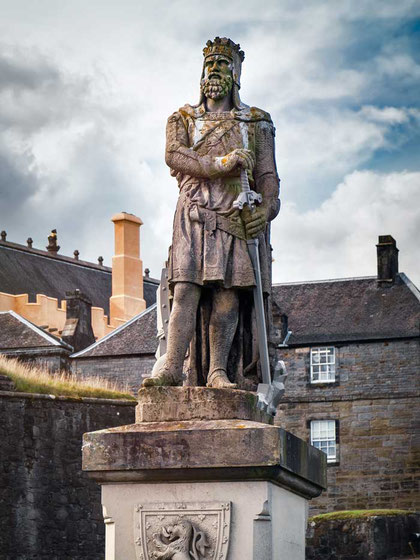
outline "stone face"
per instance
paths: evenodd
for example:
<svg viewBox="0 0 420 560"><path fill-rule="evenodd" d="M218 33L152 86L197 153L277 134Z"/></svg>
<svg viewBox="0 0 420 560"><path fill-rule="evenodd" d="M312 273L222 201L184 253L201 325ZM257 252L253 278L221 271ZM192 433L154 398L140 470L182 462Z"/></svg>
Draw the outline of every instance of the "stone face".
<svg viewBox="0 0 420 560"><path fill-rule="evenodd" d="M257 397L254 393L247 391L198 387L151 387L140 389L138 393L138 405L136 409L136 422L152 422L173 421L235 419L248 420L272 424L273 418L257 409Z"/></svg>

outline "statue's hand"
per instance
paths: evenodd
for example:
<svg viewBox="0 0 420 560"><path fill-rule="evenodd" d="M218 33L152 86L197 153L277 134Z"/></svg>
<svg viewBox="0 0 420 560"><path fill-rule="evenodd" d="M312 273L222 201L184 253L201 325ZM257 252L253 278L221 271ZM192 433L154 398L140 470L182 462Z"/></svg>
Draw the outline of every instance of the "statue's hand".
<svg viewBox="0 0 420 560"><path fill-rule="evenodd" d="M238 167L246 169L251 174L255 164L255 157L252 151L245 149L236 149L224 156L215 158L216 167L220 171L227 173L233 170Z"/></svg>
<svg viewBox="0 0 420 560"><path fill-rule="evenodd" d="M261 232L265 230L267 219L265 210L261 207L256 207L252 213L248 206L244 206L243 210L241 212L241 216L245 226L246 234L248 238L254 238L258 236Z"/></svg>

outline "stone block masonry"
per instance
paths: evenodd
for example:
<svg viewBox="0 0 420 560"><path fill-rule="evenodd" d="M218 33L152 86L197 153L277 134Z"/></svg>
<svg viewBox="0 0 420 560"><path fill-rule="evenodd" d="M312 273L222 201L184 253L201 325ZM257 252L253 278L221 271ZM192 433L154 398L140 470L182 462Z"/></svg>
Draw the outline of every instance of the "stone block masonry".
<svg viewBox="0 0 420 560"><path fill-rule="evenodd" d="M310 441L310 423L314 420L336 420L337 462L327 464L328 482L327 491L310 503L310 514L341 510L389 508L420 509L418 467L420 462L419 431L419 395L420 347L418 339L406 339L357 343L335 344L336 358L336 370L335 381L331 383L310 383L310 347L288 348L281 351L281 357L286 362L289 374L285 395L278 412L275 423L306 441Z"/></svg>
<svg viewBox="0 0 420 560"><path fill-rule="evenodd" d="M306 560L382 560L406 557L411 558L420 551L419 543L414 534L420 532L420 514L417 513L385 515L378 514L367 517L328 519L320 519L310 520L307 535Z"/></svg>
<svg viewBox="0 0 420 560"><path fill-rule="evenodd" d="M86 358L76 358L71 360L71 368L73 373L77 374L81 378L98 376L102 379L117 382L121 387L125 388L136 396L144 378L151 375L152 369L156 361L154 355L134 355L132 356L110 356Z"/></svg>
<svg viewBox="0 0 420 560"><path fill-rule="evenodd" d="M0 559L5 560L99 560L104 558L104 526L101 506L100 487L81 471L81 449L83 433L109 427L134 423L136 402L99 399L69 398L6 392L0 392L0 447L1 451L0 472L1 503L0 526Z"/></svg>
<svg viewBox="0 0 420 560"><path fill-rule="evenodd" d="M295 402L282 404L276 421L297 436L308 441L309 437L308 421L327 418L339 421L338 455L337 463L329 464L327 469L328 485L322 496L313 500L310 505L310 515L339 510L390 508L409 509L419 509L419 476L418 467L420 456L420 450L415 441L418 436L418 399L410 397L389 399L337 400L330 402Z"/></svg>

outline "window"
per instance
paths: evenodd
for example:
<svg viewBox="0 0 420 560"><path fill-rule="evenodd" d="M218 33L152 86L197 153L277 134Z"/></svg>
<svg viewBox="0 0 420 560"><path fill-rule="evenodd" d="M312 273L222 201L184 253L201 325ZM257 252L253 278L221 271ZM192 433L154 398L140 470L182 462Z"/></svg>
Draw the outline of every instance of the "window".
<svg viewBox="0 0 420 560"><path fill-rule="evenodd" d="M312 347L310 357L311 383L316 383L335 382L335 372L336 368L335 359L335 347L320 347L318 348L313 348Z"/></svg>
<svg viewBox="0 0 420 560"><path fill-rule="evenodd" d="M337 458L336 429L336 420L314 420L310 422L311 436L311 444L322 451L327 455L327 462L336 462Z"/></svg>

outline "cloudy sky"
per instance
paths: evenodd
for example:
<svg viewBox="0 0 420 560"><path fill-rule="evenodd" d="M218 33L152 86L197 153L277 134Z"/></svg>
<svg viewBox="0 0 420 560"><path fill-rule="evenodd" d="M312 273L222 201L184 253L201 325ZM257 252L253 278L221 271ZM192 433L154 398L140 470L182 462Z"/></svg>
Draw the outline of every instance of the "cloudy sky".
<svg viewBox="0 0 420 560"><path fill-rule="evenodd" d="M113 249L112 214L124 210L142 217L142 260L157 278L170 243L172 218L178 189L163 160L166 118L185 102L197 102L202 61L202 48L209 37L228 36L240 43L247 56L243 65L241 99L270 112L276 126L276 157L282 184L282 211L273 225L274 278L276 282L370 275L376 274L376 244L378 234L393 234L400 250L400 268L420 287L420 39L420 3L415 0L240 0L203 2L192 0L0 0L0 229L8 230L8 240L23 243L31 235L35 247L44 249L50 229L57 228L62 254L71 255L77 248L82 259L95 261L100 254L110 266Z"/></svg>

